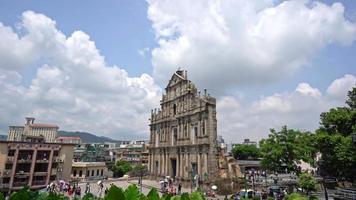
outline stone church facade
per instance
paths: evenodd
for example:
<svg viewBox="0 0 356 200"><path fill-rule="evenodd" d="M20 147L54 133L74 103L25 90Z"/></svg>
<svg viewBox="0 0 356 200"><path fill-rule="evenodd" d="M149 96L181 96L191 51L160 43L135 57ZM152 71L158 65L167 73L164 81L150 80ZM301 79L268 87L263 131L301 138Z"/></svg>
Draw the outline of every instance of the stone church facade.
<svg viewBox="0 0 356 200"><path fill-rule="evenodd" d="M216 99L208 94L205 89L203 93L198 91L194 84L188 79L186 71L178 70L172 76L167 86L160 102L160 108L151 111L150 126L149 169L152 178L158 178L168 176L177 180L184 181L190 181L194 177L206 182L214 180L218 174L219 163L218 158L217 130L216 107Z"/></svg>

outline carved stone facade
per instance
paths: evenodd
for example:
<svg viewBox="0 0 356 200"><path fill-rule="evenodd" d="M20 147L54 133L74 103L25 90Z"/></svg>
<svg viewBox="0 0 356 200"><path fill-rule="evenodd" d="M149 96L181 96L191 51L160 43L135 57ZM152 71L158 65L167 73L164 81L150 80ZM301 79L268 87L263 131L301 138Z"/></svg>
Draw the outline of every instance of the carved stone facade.
<svg viewBox="0 0 356 200"><path fill-rule="evenodd" d="M154 178L169 176L178 180L185 181L189 181L198 174L199 179L205 181L213 181L216 177L218 173L218 159L217 134L216 105L216 99L207 94L206 90L201 94L194 85L187 77L187 72L182 70L177 70L172 76L165 90L160 103L160 109L155 109L151 111L150 128L149 167L150 174Z"/></svg>

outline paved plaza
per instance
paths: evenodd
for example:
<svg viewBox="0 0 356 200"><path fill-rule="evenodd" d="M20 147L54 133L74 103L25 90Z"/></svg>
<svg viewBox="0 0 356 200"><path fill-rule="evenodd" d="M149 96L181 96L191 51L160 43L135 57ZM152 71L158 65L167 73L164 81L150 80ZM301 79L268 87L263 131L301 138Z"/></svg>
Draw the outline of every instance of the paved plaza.
<svg viewBox="0 0 356 200"><path fill-rule="evenodd" d="M110 188L110 184L113 184L121 188L126 189L129 185L134 184L135 184L140 188L138 185L138 181L137 179L133 180L121 179L116 179L112 180L107 180L103 181L104 189L105 191L105 188ZM147 195L151 189L152 188L156 188L159 192L160 186L160 185L158 181L144 179L142 183L143 183L142 192ZM90 182L91 189L91 193L95 195L96 196L100 196L100 192L99 187L97 183L99 181L92 181L94 182ZM84 196L85 195L84 190L85 192L86 182L79 183L80 188L81 186L82 196ZM190 193L192 189L182 187L182 193L186 192ZM104 192L104 190L101 195L103 198Z"/></svg>

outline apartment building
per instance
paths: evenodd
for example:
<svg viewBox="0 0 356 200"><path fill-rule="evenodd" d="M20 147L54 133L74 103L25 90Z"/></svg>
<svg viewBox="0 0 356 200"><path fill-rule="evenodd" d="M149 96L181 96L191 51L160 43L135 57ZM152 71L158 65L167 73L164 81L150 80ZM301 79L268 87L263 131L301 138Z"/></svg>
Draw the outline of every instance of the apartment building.
<svg viewBox="0 0 356 200"><path fill-rule="evenodd" d="M46 187L51 181L58 180L69 180L70 178L73 157L74 145L72 144L44 143L45 138L38 136L31 137L27 137L27 141L0 141L0 191L4 192L18 190L28 185L32 189L37 189Z"/></svg>

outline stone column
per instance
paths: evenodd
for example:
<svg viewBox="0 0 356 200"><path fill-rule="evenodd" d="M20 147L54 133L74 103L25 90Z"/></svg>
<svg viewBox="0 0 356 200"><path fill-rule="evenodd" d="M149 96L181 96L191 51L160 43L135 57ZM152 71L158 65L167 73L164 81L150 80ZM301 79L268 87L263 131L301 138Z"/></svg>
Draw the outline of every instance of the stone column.
<svg viewBox="0 0 356 200"><path fill-rule="evenodd" d="M165 171L165 153L162 153L162 168L161 175L164 175Z"/></svg>
<svg viewBox="0 0 356 200"><path fill-rule="evenodd" d="M149 151L148 162L148 172L151 173L151 162L152 164L151 159L151 154Z"/></svg>
<svg viewBox="0 0 356 200"><path fill-rule="evenodd" d="M166 159L165 160L166 157L164 152L162 155L162 174L160 175L165 175L165 171Z"/></svg>
<svg viewBox="0 0 356 200"><path fill-rule="evenodd" d="M197 159L198 157L197 162L197 167L198 167L197 171L200 177L201 175L201 155L198 151L197 153Z"/></svg>
<svg viewBox="0 0 356 200"><path fill-rule="evenodd" d="M189 178L189 174L188 171L190 170L189 161L190 157L189 159L189 153L185 155L186 158L185 162L186 160L186 165L187 171L185 172L187 172L185 177L188 178Z"/></svg>
<svg viewBox="0 0 356 200"><path fill-rule="evenodd" d="M166 175L170 176L170 172L169 163L170 165L169 160L170 162L169 158L169 155L170 154L166 153L166 171L165 175Z"/></svg>
<svg viewBox="0 0 356 200"><path fill-rule="evenodd" d="M185 154L181 154L179 155L180 159L180 167L179 165L180 169L180 176L181 178L184 177L184 169L183 168L184 162L183 155Z"/></svg>
<svg viewBox="0 0 356 200"><path fill-rule="evenodd" d="M180 154L177 154L177 158L176 171L177 172L176 175L178 177L180 177L180 172L181 174L180 169L180 162L181 164L180 158Z"/></svg>
<svg viewBox="0 0 356 200"><path fill-rule="evenodd" d="M162 156L160 153L158 157L159 157L158 163L159 161L158 170L158 175L160 175L162 171L161 169L162 167Z"/></svg>
<svg viewBox="0 0 356 200"><path fill-rule="evenodd" d="M37 148L36 148L33 153L32 156L31 167L30 171L29 180L28 186L30 187L32 185L33 175L34 177L34 172L36 161L37 152Z"/></svg>
<svg viewBox="0 0 356 200"><path fill-rule="evenodd" d="M208 153L204 153L204 167L205 165L204 173L208 173Z"/></svg>

